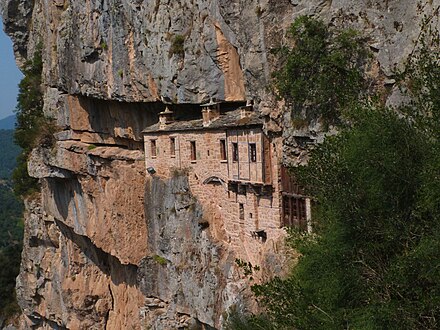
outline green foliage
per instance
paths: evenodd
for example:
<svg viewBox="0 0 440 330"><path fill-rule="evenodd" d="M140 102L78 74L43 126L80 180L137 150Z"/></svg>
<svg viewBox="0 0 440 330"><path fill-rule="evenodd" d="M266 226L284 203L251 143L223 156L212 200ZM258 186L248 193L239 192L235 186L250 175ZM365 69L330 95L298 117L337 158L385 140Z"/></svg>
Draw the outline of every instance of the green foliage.
<svg viewBox="0 0 440 330"><path fill-rule="evenodd" d="M288 36L293 39L294 48L283 48L278 50L278 54L282 60L282 65L280 70L274 73L274 81L277 94L284 99L292 109L292 119L297 123L305 123L316 120L321 120L326 124L338 124L343 110L351 106L353 102L357 101L362 93L366 91L367 83L363 75L363 68L368 57L364 42L355 31L330 29L321 21L306 16L302 16L295 20L290 29Z"/></svg>
<svg viewBox="0 0 440 330"><path fill-rule="evenodd" d="M108 48L108 46L106 42L104 41L102 41L100 45L100 46L102 50L107 50Z"/></svg>
<svg viewBox="0 0 440 330"><path fill-rule="evenodd" d="M19 272L21 250L21 246L11 246L0 250L0 317L6 318L12 316L20 311L19 307L16 301L15 290L15 279Z"/></svg>
<svg viewBox="0 0 440 330"><path fill-rule="evenodd" d="M42 64L41 49L36 51L34 58L26 63L23 72L24 76L19 85L19 92L17 100L16 117L17 115L17 125L15 133L15 142L26 152L30 152L38 135L43 116L43 97L41 89L41 80Z"/></svg>
<svg viewBox="0 0 440 330"><path fill-rule="evenodd" d="M255 315L249 316L245 316L237 310L235 306L234 306L228 311L226 321L224 327L227 330L277 330L273 326L269 320L265 315L261 315L257 316Z"/></svg>
<svg viewBox="0 0 440 330"><path fill-rule="evenodd" d="M44 116L43 111L43 95L41 89L41 79L42 67L41 46L39 46L35 53L34 58L26 63L23 71L24 77L19 84L19 91L16 110L17 124L14 136L16 144L21 147L22 153L17 159L17 167L14 171L13 176L15 194L24 196L30 194L38 189L38 180L33 178L29 177L27 169L27 159L32 149L38 145L44 147L51 147L55 141L53 134L57 130L53 120Z"/></svg>
<svg viewBox="0 0 440 330"><path fill-rule="evenodd" d="M9 317L18 312L19 310L15 297L15 279L18 274L20 262L21 244L23 237L23 225L21 217L23 212L23 207L22 203L13 193L10 184L10 164L13 164L17 151L17 147L3 142L1 148L5 148L0 166L0 173L8 173L8 177L2 182L0 182L0 319ZM12 141L12 133L7 136ZM9 145L12 151L5 147Z"/></svg>
<svg viewBox="0 0 440 330"><path fill-rule="evenodd" d="M287 280L276 279L266 285L254 287L254 291L268 310L271 319L278 329L295 327L301 329L339 329L343 328L368 329L402 328L407 329L433 329L439 327L440 270L438 256L440 244L440 206L438 202L440 195L440 184L432 179L438 176L440 160L438 153L440 146L414 127L407 119L388 109L371 106L359 108L357 115L353 117L354 125L337 136L328 139L313 152L309 166L299 169L297 176L302 180L309 192L320 201L314 212L316 236L300 239L294 235L291 240L302 255L291 276Z"/></svg>
<svg viewBox="0 0 440 330"><path fill-rule="evenodd" d="M170 56L175 55L182 57L184 56L184 50L185 36L181 35L175 35L172 39L170 48L169 53Z"/></svg>
<svg viewBox="0 0 440 330"><path fill-rule="evenodd" d="M13 172L12 176L14 192L17 196L27 196L39 191L38 180L29 176L28 171L27 160L28 154L23 153L18 156L17 161L17 165Z"/></svg>
<svg viewBox="0 0 440 330"><path fill-rule="evenodd" d="M438 57L439 41L437 32L421 38L421 46L414 54L402 76L403 90L412 98L411 102L396 109L389 109L373 103L357 103L351 110L344 113L350 125L340 128L339 135L330 137L312 151L308 166L296 169L295 174L307 191L319 201L314 207L314 235L307 235L291 232L288 240L302 255L286 280L277 278L264 285L254 286L253 290L267 311L267 317L275 329L440 329L440 182L440 131L439 110L440 63Z"/></svg>
<svg viewBox="0 0 440 330"><path fill-rule="evenodd" d="M257 17L261 17L264 12L264 10L262 9L260 5L257 5L255 9L255 15L256 13Z"/></svg>
<svg viewBox="0 0 440 330"><path fill-rule="evenodd" d="M250 276L250 280L254 280L253 279L252 275L257 271L260 271L260 267L257 265L253 266L251 262L247 262L238 258L236 258L235 261L238 267L242 269L244 273L244 276Z"/></svg>
<svg viewBox="0 0 440 330"><path fill-rule="evenodd" d="M8 179L11 177L13 169L16 165L16 159L20 152L20 148L14 144L13 139L14 130L0 130L0 155L3 155L0 158L0 180Z"/></svg>
<svg viewBox="0 0 440 330"><path fill-rule="evenodd" d="M88 145L87 149L90 150L92 150L96 148L97 146L95 144L92 144Z"/></svg>
<svg viewBox="0 0 440 330"><path fill-rule="evenodd" d="M159 264L159 265L163 265L162 266L167 264L167 259L166 259L163 257L158 255L154 255L153 258L153 260Z"/></svg>
<svg viewBox="0 0 440 330"><path fill-rule="evenodd" d="M22 238L22 232L23 230L21 220L22 215L23 211L23 207L22 202L15 197L12 191L10 186L7 184L0 184L0 206L1 204L0 213L0 250L7 247L21 242Z"/></svg>
<svg viewBox="0 0 440 330"><path fill-rule="evenodd" d="M417 44L412 56L409 59L404 71L399 74L401 88L402 92L410 97L411 101L403 110L410 116L414 117L417 124L422 125L438 138L440 133L437 129L436 125L440 120L440 81L438 77L440 76L440 59L438 55L440 52L440 39L439 32L431 28L429 17L424 22L418 44Z"/></svg>

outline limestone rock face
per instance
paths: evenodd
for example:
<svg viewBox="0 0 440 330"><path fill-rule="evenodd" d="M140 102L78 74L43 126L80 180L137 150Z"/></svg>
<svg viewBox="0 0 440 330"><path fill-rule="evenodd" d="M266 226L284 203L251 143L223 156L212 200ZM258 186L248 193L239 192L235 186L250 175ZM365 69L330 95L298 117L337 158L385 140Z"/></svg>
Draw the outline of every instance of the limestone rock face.
<svg viewBox="0 0 440 330"><path fill-rule="evenodd" d="M3 14L6 30L14 38L16 54L19 60L31 55L38 43L44 44L45 80L47 84L70 94L79 94L105 99L148 102L160 100L161 95L177 103L199 103L213 97L223 100L242 100L248 98L267 99L265 91L273 64L271 50L285 44L285 31L297 15L316 15L336 26L351 27L361 31L370 41L372 49L376 52L382 73L390 77L395 67L412 52L412 44L419 34L419 26L424 14L430 15L438 5L438 0L417 2L411 1L371 1L367 3L350 0L273 1L265 0L220 0L150 1L128 0L81 1L67 0L48 1L2 0L0 6Z"/></svg>
<svg viewBox="0 0 440 330"><path fill-rule="evenodd" d="M140 329L221 328L227 311L232 306L245 310L255 310L254 300L249 290L250 282L234 262L238 255L261 266L263 272L255 275L255 282L283 272L283 239L265 244L251 244L241 251L237 251L211 229L200 225L205 214L188 187L187 177L181 173L167 181L151 178L145 171L142 130L157 121L157 114L165 109L162 101L175 104L183 115L211 98L227 101L254 99L256 109L267 118L266 131L282 132L284 139L284 163L293 164L303 161L308 140L322 138L319 127L309 127L301 132L292 128L289 112L272 95L269 88L271 74L279 64L271 51L290 42L284 36L292 21L300 15L313 15L336 27L351 27L360 31L367 39L374 55L373 76L379 84L392 81L394 72L412 51L424 15L432 17L431 24L438 24L439 0L422 1L398 0L379 1L329 0L104 0L100 1L82 0L0 0L0 9L6 31L14 41L14 50L19 64L32 57L40 43L43 51L44 113L55 119L59 128L54 146L35 149L30 156L29 173L41 181L41 195L27 202L24 249L16 293L23 311L22 329ZM397 102L397 93L392 93L392 102Z"/></svg>
<svg viewBox="0 0 440 330"><path fill-rule="evenodd" d="M143 294L135 287L137 266L121 264L118 259L108 254L94 245L88 237L76 234L74 229L64 224L45 212L42 203L44 195L27 202L24 245L27 247L23 250L23 260L17 283L17 293L21 306L26 317L22 319L22 328L61 329L140 329L141 325L138 316L138 311L143 305Z"/></svg>

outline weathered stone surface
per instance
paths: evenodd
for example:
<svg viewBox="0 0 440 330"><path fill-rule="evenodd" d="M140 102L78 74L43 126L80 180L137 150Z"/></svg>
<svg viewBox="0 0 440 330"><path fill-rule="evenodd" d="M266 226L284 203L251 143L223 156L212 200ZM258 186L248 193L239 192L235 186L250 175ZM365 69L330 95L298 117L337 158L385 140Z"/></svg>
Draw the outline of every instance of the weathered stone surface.
<svg viewBox="0 0 440 330"><path fill-rule="evenodd" d="M27 202L27 220L25 226L25 233L23 257L20 274L17 280L17 295L25 316L22 319L22 329L36 328L41 329L141 329L141 324L138 311L143 304L143 295L135 288L136 273L137 267L132 265L122 265L119 260L96 247L87 237L75 234L74 230L46 213L39 197Z"/></svg>
<svg viewBox="0 0 440 330"><path fill-rule="evenodd" d="M16 52L22 56L32 52L38 42L43 40L46 64L45 75L47 84L72 94L79 94L109 99L132 101L157 101L162 96L180 103L199 103L211 97L227 100L242 100L247 97L259 99L266 87L274 62L269 50L284 44L285 31L295 17L305 14L319 16L334 25L356 28L371 40L372 48L376 51L381 71L391 77L394 69L412 52L413 41L419 36L419 26L424 14L432 14L439 1L372 1L368 3L349 0L314 1L223 0L147 1L124 0L95 2L63 1L44 1L3 0L1 7L7 31L14 39ZM184 37L184 55L170 53L175 35ZM28 32L30 18L33 22Z"/></svg>
<svg viewBox="0 0 440 330"><path fill-rule="evenodd" d="M128 150L115 147L97 147L89 150L87 144L74 141L60 141L53 150L35 149L32 154L29 169L30 174L36 177L46 179L47 185L43 188L44 200L44 210L70 227L78 234L89 237L95 245L110 254L115 256L123 263L137 264L146 254L146 223L143 210L143 204L145 173L144 157L142 152L134 150Z"/></svg>
<svg viewBox="0 0 440 330"><path fill-rule="evenodd" d="M45 105L44 112L55 119L61 130L55 134L57 141L52 149L35 149L29 164L30 173L42 182L42 199L28 202L22 267L17 286L20 305L24 312L22 329L36 328L103 329L167 329L191 327L221 327L223 313L233 304L251 310L255 307L248 291L249 284L234 264L234 258L242 254L222 240L221 230L200 230L198 223L202 216L198 202L188 187L183 175L166 182L145 180L141 130L155 122L157 113L165 109L160 100L179 104L183 112L212 97L232 101L254 98L257 109L268 119L266 130L284 133L283 163L294 164L304 162L308 142L323 139L319 125L300 131L291 127L291 119L282 102L276 102L268 87L271 75L278 65L271 50L288 43L284 35L294 18L300 15L314 15L337 27L354 27L368 38L374 57L371 74L378 84L392 84L394 71L412 51L424 15L432 15L440 0L425 1L283 0L192 0L174 1L108 0L98 1L54 0L0 0L0 8L7 33L12 37L18 64L32 57L38 43L43 45ZM266 279L275 273L281 273L279 256L282 250L281 241L261 246L253 261L262 266L263 272L256 275L256 281ZM171 51L177 36L183 36L183 51ZM387 103L393 105L403 101L395 88ZM246 251L258 250L244 242ZM431 22L438 24L438 13Z"/></svg>
<svg viewBox="0 0 440 330"><path fill-rule="evenodd" d="M207 215L203 213L201 204L192 194L187 175L183 173L177 174L165 181L157 177L151 178L146 193L145 205L148 222L148 239L150 255L141 261L138 271L138 280L139 288L148 299L144 310L146 318L154 329L177 329L182 321L180 315L188 316L189 324L204 324L210 327L219 328L227 310L232 306L242 301L247 301L248 309L254 308L249 291L249 279L243 277L243 271L239 269L235 263L238 253L226 242L214 238L210 230L201 226ZM261 265L261 269L268 269L280 263L279 258L283 258L282 254L277 255L271 246L265 251L256 244L250 250L262 252L260 258L256 257L255 264ZM255 279L264 278L264 274L255 274ZM161 315L157 315L159 307Z"/></svg>

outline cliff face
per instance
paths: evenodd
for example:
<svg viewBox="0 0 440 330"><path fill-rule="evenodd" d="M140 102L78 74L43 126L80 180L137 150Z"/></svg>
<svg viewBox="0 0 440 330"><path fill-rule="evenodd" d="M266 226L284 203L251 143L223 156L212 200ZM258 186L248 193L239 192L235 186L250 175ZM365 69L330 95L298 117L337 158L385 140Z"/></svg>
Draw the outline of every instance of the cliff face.
<svg viewBox="0 0 440 330"><path fill-rule="evenodd" d="M157 121L157 113L163 110L161 99L179 104L183 111L212 97L229 101L255 100L257 109L268 118L267 130L284 131L284 162L295 163L302 157L303 151L294 136L319 134L312 130L300 132L291 128L289 115L266 89L276 63L270 50L286 43L285 31L296 16L313 13L335 26L356 28L367 37L375 56L373 73L379 84L392 81L393 71L411 52L424 14L431 15L440 4L439 0L416 2L412 1L290 0L199 0L169 1L113 0L91 1L57 0L52 1L0 0L0 7L7 32L13 40L18 63L32 57L37 44L43 43L45 114L55 118L59 128L53 148L38 148L33 151L29 165L31 175L40 179L42 184L41 196L27 202L24 252L17 286L19 302L24 312L22 328L115 329L172 329L192 326L220 328L226 311L233 305L252 310L255 306L248 289L250 284L233 260L238 256L263 267L256 280L266 279L273 273L282 273L282 239L276 238L247 247L246 251L236 251L210 228L202 230L199 224L204 215L196 198L191 193L185 173L178 173L167 182L146 176L141 130Z"/></svg>

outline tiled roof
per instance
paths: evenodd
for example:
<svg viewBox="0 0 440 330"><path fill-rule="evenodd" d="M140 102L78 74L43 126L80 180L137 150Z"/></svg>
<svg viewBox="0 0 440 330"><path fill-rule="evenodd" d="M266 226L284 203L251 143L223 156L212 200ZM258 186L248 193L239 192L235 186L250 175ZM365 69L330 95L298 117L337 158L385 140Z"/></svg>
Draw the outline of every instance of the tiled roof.
<svg viewBox="0 0 440 330"><path fill-rule="evenodd" d="M186 121L177 121L167 124L165 128L160 129L160 124L158 123L148 127L143 131L144 133L163 132L198 130L204 130L223 129L237 127L262 126L264 122L263 123L263 118L259 117L257 113L253 112L249 115L247 117L241 118L241 109L236 109L238 110L230 111L220 115L220 117L212 121L209 126L203 126L203 119L199 119Z"/></svg>

